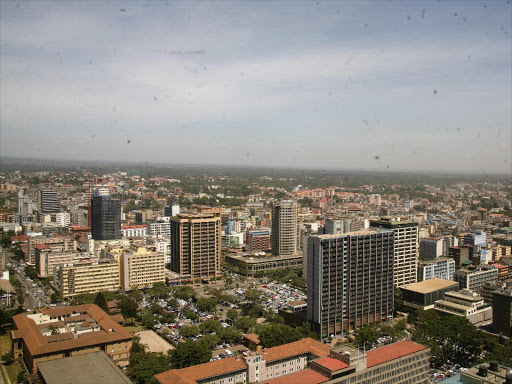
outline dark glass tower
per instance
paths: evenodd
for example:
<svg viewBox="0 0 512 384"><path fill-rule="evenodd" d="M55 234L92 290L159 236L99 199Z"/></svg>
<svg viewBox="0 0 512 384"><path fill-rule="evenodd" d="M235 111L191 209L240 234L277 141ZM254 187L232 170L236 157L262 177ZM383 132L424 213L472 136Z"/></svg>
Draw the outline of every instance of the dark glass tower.
<svg viewBox="0 0 512 384"><path fill-rule="evenodd" d="M112 199L111 196L93 196L91 203L91 226L92 238L95 240L106 240L121 239L121 201L117 199Z"/></svg>

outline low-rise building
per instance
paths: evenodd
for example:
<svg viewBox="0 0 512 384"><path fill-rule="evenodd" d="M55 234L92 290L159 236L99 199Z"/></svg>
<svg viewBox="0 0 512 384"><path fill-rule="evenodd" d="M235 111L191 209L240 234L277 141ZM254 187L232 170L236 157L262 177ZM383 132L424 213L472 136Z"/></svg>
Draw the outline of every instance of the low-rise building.
<svg viewBox="0 0 512 384"><path fill-rule="evenodd" d="M424 310L433 309L435 301L443 299L445 292L456 291L459 289L459 284L453 281L435 278L416 283L414 283L401 288L404 304L405 306L416 309L422 309Z"/></svg>
<svg viewBox="0 0 512 384"><path fill-rule="evenodd" d="M134 225L122 224L121 227L121 234L123 239L134 237L146 237L147 235L147 226L145 225Z"/></svg>
<svg viewBox="0 0 512 384"><path fill-rule="evenodd" d="M477 326L486 325L491 323L493 313L491 304L485 303L483 297L472 291L465 289L454 292L446 292L444 295L444 299L436 301L434 304L434 310L435 310L442 315L451 315L463 317L467 319L473 324Z"/></svg>
<svg viewBox="0 0 512 384"><path fill-rule="evenodd" d="M13 330L11 331L12 347L15 361L23 360L30 373L37 372L37 365L42 362L78 355L90 352L103 351L118 365L126 364L129 360L130 350L132 343L132 335L95 304L87 304L83 305L60 307L43 310L41 313L27 314L23 313L13 316Z"/></svg>
<svg viewBox="0 0 512 384"><path fill-rule="evenodd" d="M418 263L418 282L435 278L439 278L449 280L453 280L453 275L455 271L455 259L440 257L433 260L425 261L420 260Z"/></svg>
<svg viewBox="0 0 512 384"><path fill-rule="evenodd" d="M490 364L482 364L482 365L473 367L468 370L460 372L460 381L464 384L509 384L512 380L512 373L511 369L503 366L500 366L496 363L491 362Z"/></svg>
<svg viewBox="0 0 512 384"><path fill-rule="evenodd" d="M227 254L225 257L225 261L231 265L237 266L240 269L241 273L253 276L258 271L264 272L270 270L285 268L302 268L303 258L302 254L297 254L285 256L276 256L268 255L263 252L261 253L249 253Z"/></svg>
<svg viewBox="0 0 512 384"><path fill-rule="evenodd" d="M482 268L473 270L465 269L460 269L455 271L453 279L459 283L461 289L466 288L475 291L479 288L483 286L487 282L495 282L498 278L498 269L494 267L487 268Z"/></svg>
<svg viewBox="0 0 512 384"><path fill-rule="evenodd" d="M270 250L271 246L270 241L270 229L261 229L257 230L248 231L247 235L246 246L247 251L251 252L266 251Z"/></svg>

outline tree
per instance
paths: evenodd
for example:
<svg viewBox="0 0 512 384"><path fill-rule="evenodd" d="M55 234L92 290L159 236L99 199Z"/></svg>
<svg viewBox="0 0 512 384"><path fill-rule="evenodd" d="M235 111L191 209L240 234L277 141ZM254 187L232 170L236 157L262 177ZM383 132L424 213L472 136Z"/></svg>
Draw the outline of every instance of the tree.
<svg viewBox="0 0 512 384"><path fill-rule="evenodd" d="M222 328L222 326L220 322L216 320L206 320L206 321L200 324L199 326L199 330L204 334L209 333L214 333L212 332L218 333Z"/></svg>
<svg viewBox="0 0 512 384"><path fill-rule="evenodd" d="M202 337L200 342L206 344L210 350L214 348L215 346L219 344L220 340L220 339L218 335L211 334L207 334Z"/></svg>
<svg viewBox="0 0 512 384"><path fill-rule="evenodd" d="M177 300L175 298L171 298L167 303L168 306L171 307L172 310L175 311L179 308L179 304Z"/></svg>
<svg viewBox="0 0 512 384"><path fill-rule="evenodd" d="M256 324L256 319L243 316L237 318L234 322L233 327L240 330L245 333L248 333L250 329L252 329Z"/></svg>
<svg viewBox="0 0 512 384"><path fill-rule="evenodd" d="M94 300L94 304L95 304L105 311L108 315L109 312L107 302L101 291L99 292L98 292Z"/></svg>
<svg viewBox="0 0 512 384"><path fill-rule="evenodd" d="M198 317L196 313L191 310L191 309L187 307L185 308L184 308L182 312L185 317L191 320L195 320Z"/></svg>
<svg viewBox="0 0 512 384"><path fill-rule="evenodd" d="M31 279L34 280L38 278L38 274L36 270L33 266L27 265L24 271L27 276Z"/></svg>
<svg viewBox="0 0 512 384"><path fill-rule="evenodd" d="M179 332L181 336L187 338L197 336L199 333L199 328L196 326L184 326L180 328Z"/></svg>
<svg viewBox="0 0 512 384"><path fill-rule="evenodd" d="M155 383L153 376L159 373L169 370L171 368L170 357L161 353L137 352L139 353L131 353L130 359L129 372L130 376L134 379L135 383L140 384L151 384Z"/></svg>
<svg viewBox="0 0 512 384"><path fill-rule="evenodd" d="M239 317L239 315L238 311L234 309L229 309L231 310L228 310L226 316L228 317L226 318L232 321L232 322Z"/></svg>
<svg viewBox="0 0 512 384"><path fill-rule="evenodd" d="M370 326L365 326L355 330L356 336L356 344L363 344L367 350L371 349L375 345L377 341L379 336L377 331L374 327Z"/></svg>
<svg viewBox="0 0 512 384"><path fill-rule="evenodd" d="M179 286L174 289L174 293L175 297L179 299L186 300L193 299L194 301L197 297L197 294L193 288L194 287L188 286Z"/></svg>
<svg viewBox="0 0 512 384"><path fill-rule="evenodd" d="M156 297L160 299L164 299L168 296L171 291L171 289L167 287L165 283L163 282L155 282L152 288L148 290L148 294L152 296Z"/></svg>
<svg viewBox="0 0 512 384"><path fill-rule="evenodd" d="M217 333L217 334L224 343L230 343L235 344L240 342L242 336L242 332L239 330L234 328L228 327L224 328L221 328Z"/></svg>
<svg viewBox="0 0 512 384"><path fill-rule="evenodd" d="M206 343L200 342L194 342L190 340L185 341L187 342L177 344L176 349L171 352L171 364L172 368L183 368L191 366L208 362L212 358L212 354Z"/></svg>
<svg viewBox="0 0 512 384"><path fill-rule="evenodd" d="M123 295L120 299L117 304L117 306L120 310L123 317L128 318L134 318L137 316L138 306L137 302L130 297L128 296Z"/></svg>
<svg viewBox="0 0 512 384"><path fill-rule="evenodd" d="M14 356L12 352L13 351L7 351L2 355L1 359L4 363L8 365L12 364L14 360Z"/></svg>
<svg viewBox="0 0 512 384"><path fill-rule="evenodd" d="M263 325L260 331L259 336L261 343L264 348L268 348L276 346L293 342L298 340L303 337L291 327L283 324L270 324L268 325Z"/></svg>
<svg viewBox="0 0 512 384"><path fill-rule="evenodd" d="M197 301L196 305L199 310L203 312L214 312L216 308L217 302L218 301L214 298L199 298Z"/></svg>
<svg viewBox="0 0 512 384"><path fill-rule="evenodd" d="M250 301L254 303L259 303L261 299L261 293L259 290L255 289L247 289L244 294L245 298Z"/></svg>

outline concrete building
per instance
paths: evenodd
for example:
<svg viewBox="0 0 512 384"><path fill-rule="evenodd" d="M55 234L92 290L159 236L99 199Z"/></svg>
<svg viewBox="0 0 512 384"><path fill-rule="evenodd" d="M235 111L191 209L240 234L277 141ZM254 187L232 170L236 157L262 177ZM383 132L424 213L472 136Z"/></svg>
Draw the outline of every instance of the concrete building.
<svg viewBox="0 0 512 384"><path fill-rule="evenodd" d="M141 288L147 288L152 287L155 282L165 282L165 265L164 254L148 248L149 247L138 247L132 246L121 253L119 258L121 287L125 290L129 290Z"/></svg>
<svg viewBox="0 0 512 384"><path fill-rule="evenodd" d="M371 220L369 225L376 227L391 229L394 233L394 284L397 288L417 282L418 244L418 223L411 221L403 221L393 220L389 218L382 218L379 220Z"/></svg>
<svg viewBox="0 0 512 384"><path fill-rule="evenodd" d="M38 191L37 208L39 214L51 213L55 213L60 212L60 203L57 197L57 193L54 189L44 188Z"/></svg>
<svg viewBox="0 0 512 384"><path fill-rule="evenodd" d="M475 245L486 246L487 242L487 235L485 231L481 230L472 230L471 233L465 235L464 238L464 244L473 245Z"/></svg>
<svg viewBox="0 0 512 384"><path fill-rule="evenodd" d="M272 231L271 236L272 252L275 256L288 255L292 255L297 253L298 241L297 205L295 201L285 200L274 204L272 208Z"/></svg>
<svg viewBox="0 0 512 384"><path fill-rule="evenodd" d="M423 346L410 341L403 341L375 349L366 353L346 346L334 349L309 338L295 342L257 351L247 352L239 356L227 358L182 369L175 369L154 375L159 384L223 384L248 383L281 384L302 383L309 384L332 383L348 384L379 383L408 383L413 384L428 383L429 349Z"/></svg>
<svg viewBox="0 0 512 384"><path fill-rule="evenodd" d="M476 326L480 326L492 323L493 313L492 305L484 302L483 297L472 291L465 289L459 291L445 292L442 300L435 301L434 308L441 316L450 315L464 317Z"/></svg>
<svg viewBox="0 0 512 384"><path fill-rule="evenodd" d="M469 247L465 247L453 246L455 247L450 247L448 253L449 251L448 257L453 258L455 261L456 265L462 265L463 262L470 259L470 256Z"/></svg>
<svg viewBox="0 0 512 384"><path fill-rule="evenodd" d="M155 248L157 252L160 252L164 254L164 259L167 269L170 265L171 261L171 248L170 237L162 236L152 236L146 238L146 244Z"/></svg>
<svg viewBox="0 0 512 384"><path fill-rule="evenodd" d="M494 282L498 280L498 269L493 267L488 268L483 268L474 270L462 269L456 270L454 274L454 281L458 281L461 289L466 288L475 291L479 288L483 286L487 282Z"/></svg>
<svg viewBox="0 0 512 384"><path fill-rule="evenodd" d="M40 244L45 244L51 249L75 252L77 251L77 242L73 239L67 237L57 236L55 237L30 237L28 240L28 253L25 258L28 264L35 265L36 251L36 246Z"/></svg>
<svg viewBox="0 0 512 384"><path fill-rule="evenodd" d="M254 230L248 231L247 235L246 246L248 252L267 251L271 249L270 238L270 229L261 229L259 230Z"/></svg>
<svg viewBox="0 0 512 384"><path fill-rule="evenodd" d="M307 319L313 322L313 329L323 337L333 334L339 334L369 324L387 320L393 313L393 293L394 231L378 229L356 232L339 235L321 235L313 236L308 239L307 254L307 300L308 304Z"/></svg>
<svg viewBox="0 0 512 384"><path fill-rule="evenodd" d="M508 384L512 382L512 372L510 368L504 366L500 366L496 363L491 362L490 364L484 364L470 368L466 371L460 371L460 382L464 384Z"/></svg>
<svg viewBox="0 0 512 384"><path fill-rule="evenodd" d="M129 360L130 350L132 343L132 335L95 304L61 307L46 309L38 313L30 314L23 313L13 316L13 328L11 332L12 346L15 361L23 360L29 372L33 373L37 371L37 365L46 361L60 359L67 357L79 355L89 352L103 351L118 365L126 364Z"/></svg>
<svg viewBox="0 0 512 384"><path fill-rule="evenodd" d="M445 279L449 280L453 280L453 276L455 271L455 260L450 258L441 257L433 260L428 261L424 261L420 260L418 263L418 282L435 278Z"/></svg>
<svg viewBox="0 0 512 384"><path fill-rule="evenodd" d="M18 213L22 215L32 215L37 207L37 206L28 195L25 195L23 190L20 190L18 194Z"/></svg>
<svg viewBox="0 0 512 384"><path fill-rule="evenodd" d="M194 278L215 278L220 272L221 242L221 221L220 216L215 213L190 215L181 214L171 218L171 270L182 275L189 275Z"/></svg>
<svg viewBox="0 0 512 384"><path fill-rule="evenodd" d="M419 240L419 254L420 258L427 259L434 259L442 256L443 252L443 240L439 238L423 238Z"/></svg>
<svg viewBox="0 0 512 384"><path fill-rule="evenodd" d="M493 310L493 330L495 333L504 335L508 337L512 337L512 289L502 289L493 292L493 302L492 306Z"/></svg>
<svg viewBox="0 0 512 384"><path fill-rule="evenodd" d="M113 199L109 196L94 196L91 201L91 232L93 240L112 240L121 238L121 202L117 199Z"/></svg>
<svg viewBox="0 0 512 384"><path fill-rule="evenodd" d="M143 238L147 236L147 226L145 225L134 225L122 224L121 227L121 237L124 239L134 237L138 237Z"/></svg>
<svg viewBox="0 0 512 384"><path fill-rule="evenodd" d="M169 206L165 206L164 209L164 216L170 217L179 215L180 213L180 206L176 204L175 205Z"/></svg>
<svg viewBox="0 0 512 384"><path fill-rule="evenodd" d="M457 237L451 235L449 236L445 236L441 238L443 246L442 255L444 257L448 257L449 255L449 248L451 247L455 247L459 245L459 241Z"/></svg>
<svg viewBox="0 0 512 384"><path fill-rule="evenodd" d="M119 265L115 260L105 259L98 262L85 262L72 264L62 264L57 266L55 270L54 283L59 289L60 294L63 299L71 298L78 294L91 293L96 293L102 291L115 291L119 289L120 285L120 270Z"/></svg>
<svg viewBox="0 0 512 384"><path fill-rule="evenodd" d="M162 220L162 221L147 223L147 232L149 236L166 236L170 238L171 234L171 222Z"/></svg>
<svg viewBox="0 0 512 384"><path fill-rule="evenodd" d="M61 264L68 264L72 262L73 257L76 252L72 251L68 251L61 248L59 249L52 249L49 245L45 244L36 244L35 259L35 268L40 278L48 277L53 275L55 267Z"/></svg>
<svg viewBox="0 0 512 384"><path fill-rule="evenodd" d="M63 227L68 227L70 224L70 213L66 212L60 212L55 214L55 222L58 226Z"/></svg>
<svg viewBox="0 0 512 384"><path fill-rule="evenodd" d="M87 227L89 226L88 217L88 206L86 205L75 205L70 208L70 223L72 226Z"/></svg>
<svg viewBox="0 0 512 384"><path fill-rule="evenodd" d="M226 263L239 267L241 273L252 276L257 272L263 272L271 270L286 268L302 268L303 259L303 255L299 254L287 256L283 256L263 255L251 253L240 253L236 254L226 254L225 259Z"/></svg>
<svg viewBox="0 0 512 384"><path fill-rule="evenodd" d="M453 281L435 278L405 286L401 288L404 305L410 308L426 310L434 308L435 301L443 299L446 292L455 291L459 290L459 284Z"/></svg>

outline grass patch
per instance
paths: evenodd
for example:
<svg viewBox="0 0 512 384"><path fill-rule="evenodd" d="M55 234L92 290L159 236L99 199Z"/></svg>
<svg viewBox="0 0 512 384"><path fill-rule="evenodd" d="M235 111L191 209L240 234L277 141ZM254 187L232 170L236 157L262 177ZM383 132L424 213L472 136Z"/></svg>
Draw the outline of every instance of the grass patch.
<svg viewBox="0 0 512 384"><path fill-rule="evenodd" d="M1 355L6 351L10 351L11 349L11 340L9 335L7 334L5 335L1 335L0 338L0 355Z"/></svg>
<svg viewBox="0 0 512 384"><path fill-rule="evenodd" d="M144 330L143 326L139 325L135 325L133 326L123 326L123 328L132 334L134 334L143 330Z"/></svg>
<svg viewBox="0 0 512 384"><path fill-rule="evenodd" d="M4 365L8 374L11 383L17 383L17 379L20 372L23 370L21 362L17 362L10 365Z"/></svg>

